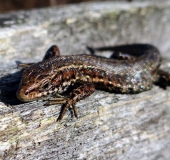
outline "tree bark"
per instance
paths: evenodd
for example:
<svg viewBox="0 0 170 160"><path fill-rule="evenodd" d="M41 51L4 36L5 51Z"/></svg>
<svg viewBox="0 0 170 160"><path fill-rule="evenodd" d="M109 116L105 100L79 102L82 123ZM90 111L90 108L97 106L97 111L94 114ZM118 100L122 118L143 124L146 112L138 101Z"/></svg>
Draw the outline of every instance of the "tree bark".
<svg viewBox="0 0 170 160"><path fill-rule="evenodd" d="M17 159L17 160L24 159L30 160L34 159L110 159L153 160L157 159L162 160L170 160L170 88L163 89L158 86L154 86L152 90L136 94L117 94L100 91L96 91L89 97L77 103L79 119L71 118L70 112L68 111L61 122L55 122L60 110L60 105L44 106L44 102L40 100L27 103L22 103L18 101L15 94L21 78L22 71L16 67L19 61L26 62L37 62L41 60L46 50L53 44L57 44L60 48L62 55L88 53L86 50L86 45L95 46L100 46L133 43L151 43L159 48L164 58L162 64L162 68L168 71L170 66L170 55L166 54L170 51L170 33L169 29L170 23L170 1L155 2L134 2L130 3L126 2L118 3L114 2L98 3L92 3L77 5L65 6L57 8L49 8L37 10L14 12L0 15L0 64L0 150L0 158L4 160Z"/></svg>

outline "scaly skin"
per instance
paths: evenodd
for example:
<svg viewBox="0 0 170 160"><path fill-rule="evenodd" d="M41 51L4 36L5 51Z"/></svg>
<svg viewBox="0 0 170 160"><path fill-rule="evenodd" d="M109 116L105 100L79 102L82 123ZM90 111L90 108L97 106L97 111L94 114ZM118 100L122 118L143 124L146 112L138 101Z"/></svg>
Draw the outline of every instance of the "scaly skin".
<svg viewBox="0 0 170 160"><path fill-rule="evenodd" d="M130 45L127 45L112 47L92 48L88 47L92 55L83 55L61 56L59 50L57 46L52 46L47 52L42 62L40 62L33 64L27 64L26 68L23 72L22 78L17 94L18 99L25 102L29 101L33 101L44 97L48 95L52 95L57 97L47 102L47 105L56 104L63 104L60 115L56 121L60 121L69 107L72 106L74 111L74 114L77 118L77 110L75 106L76 103L92 94L96 89L100 89L112 92L127 93L136 93L148 90L152 88L153 83L161 81L160 84L166 80L166 85L169 85L170 79L169 74L165 72L159 71L159 67L161 62L161 57L159 52L154 46L147 44L134 44ZM110 58L99 57L93 54L96 51L104 51L106 50L110 50L116 53Z"/></svg>

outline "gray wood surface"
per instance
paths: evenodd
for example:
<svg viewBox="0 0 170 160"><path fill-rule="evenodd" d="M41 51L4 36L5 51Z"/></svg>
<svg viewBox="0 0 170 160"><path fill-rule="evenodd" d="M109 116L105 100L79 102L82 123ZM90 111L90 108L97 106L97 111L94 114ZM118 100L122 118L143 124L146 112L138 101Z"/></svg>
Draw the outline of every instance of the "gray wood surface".
<svg viewBox="0 0 170 160"><path fill-rule="evenodd" d="M97 91L88 98L77 103L79 115L79 119L71 118L70 112L67 112L63 120L59 123L55 122L60 110L60 105L47 106L43 106L44 102L40 101L21 104L16 98L15 94L19 81L21 77L21 73L17 66L18 61L27 62L36 62L41 60L46 50L53 44L57 44L60 47L62 55L87 53L85 45L98 46L133 43L150 43L156 45L161 52L164 58L162 68L169 72L170 64L170 1L155 1L153 2L136 2L130 3L126 2L118 3L114 2L98 3L92 3L27 11L13 12L0 15L0 120L0 159L6 160L21 159L31 160L62 159L105 159L134 160L138 159L143 160L170 160L170 86L166 90L155 85L152 90L137 94L128 95L124 94L117 94L101 91Z"/></svg>

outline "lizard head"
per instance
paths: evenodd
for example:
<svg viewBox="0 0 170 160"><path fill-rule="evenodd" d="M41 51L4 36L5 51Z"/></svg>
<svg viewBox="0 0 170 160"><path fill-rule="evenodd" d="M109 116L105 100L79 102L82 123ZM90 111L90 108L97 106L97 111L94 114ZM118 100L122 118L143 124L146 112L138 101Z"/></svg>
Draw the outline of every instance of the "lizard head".
<svg viewBox="0 0 170 160"><path fill-rule="evenodd" d="M45 96L54 92L54 88L52 84L52 71L50 66L48 67L46 67L42 66L41 62L39 63L31 65L29 68L24 69L23 74L22 72L22 77L18 90L16 94L18 99L24 102L26 102L36 100L41 98Z"/></svg>

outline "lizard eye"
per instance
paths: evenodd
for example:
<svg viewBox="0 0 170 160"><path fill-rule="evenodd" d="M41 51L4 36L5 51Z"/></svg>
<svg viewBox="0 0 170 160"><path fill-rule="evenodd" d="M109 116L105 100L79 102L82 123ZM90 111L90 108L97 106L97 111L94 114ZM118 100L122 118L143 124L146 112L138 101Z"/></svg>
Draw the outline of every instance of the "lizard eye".
<svg viewBox="0 0 170 160"><path fill-rule="evenodd" d="M49 85L47 82L43 87L45 89L47 89Z"/></svg>
<svg viewBox="0 0 170 160"><path fill-rule="evenodd" d="M27 91L26 90L25 95L28 95L29 91Z"/></svg>

